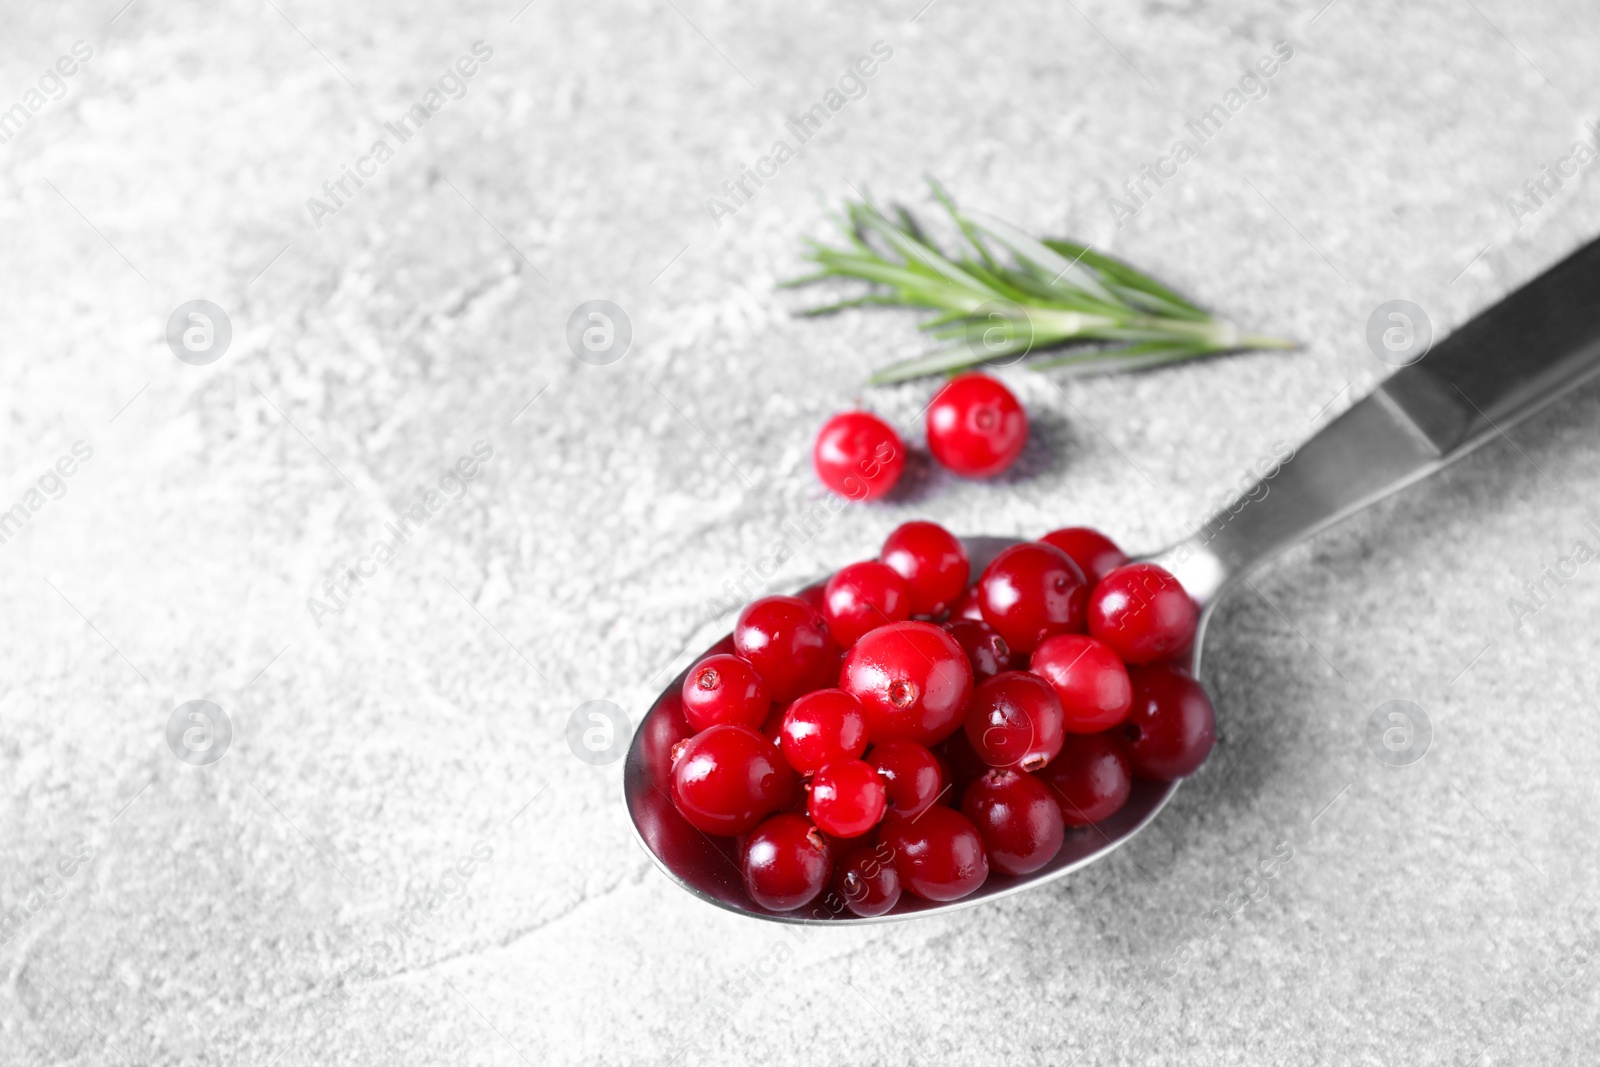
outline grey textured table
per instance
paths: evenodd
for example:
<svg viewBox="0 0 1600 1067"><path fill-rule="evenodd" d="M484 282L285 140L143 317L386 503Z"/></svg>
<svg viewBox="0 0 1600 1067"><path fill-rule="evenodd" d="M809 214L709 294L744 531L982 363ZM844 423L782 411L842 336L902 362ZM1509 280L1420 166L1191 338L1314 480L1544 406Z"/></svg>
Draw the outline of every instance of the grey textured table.
<svg viewBox="0 0 1600 1067"><path fill-rule="evenodd" d="M1243 355L1146 375L1070 381L1007 369L1035 419L1029 453L1006 479L975 485L917 466L893 503L848 509L794 549L775 586L868 554L896 522L925 515L962 532L1014 534L1092 522L1139 550L1174 538L1274 443L1300 441L1388 373L1363 341L1368 315L1386 299L1414 300L1444 332L1600 230L1591 164L1563 160L1586 131L1600 31L1589 4L1479 0L1302 3L828 4L756 10L700 0L656 4L181 3L10 5L0 46L0 303L4 324L3 507L26 510L0 547L0 912L0 1060L9 1063L1578 1063L1597 1055L1596 618L1600 581L1586 564L1524 619L1510 605L1600 519L1600 389L1588 389L1455 468L1288 555L1220 607L1206 663L1225 738L1204 771L1126 851L1064 883L947 919L812 934L746 921L694 901L657 874L625 823L618 769L575 759L564 734L574 707L604 698L639 716L694 634L714 630L715 599L820 499L807 451L820 419L857 399L911 426L930 387L863 388L868 370L917 349L912 317L891 311L804 322L774 282L796 272L799 243L854 186L927 209L921 174L1026 229L1082 237L1148 268L1243 325L1304 339L1301 352ZM1134 205L1125 190L1281 40L1293 49L1172 177ZM1363 739L1372 710L1391 698L1416 701L1433 726L1427 756L1404 768L1378 762ZM567 351L567 317L592 298L624 307L634 335L621 361L593 367ZM223 357L202 366L176 360L164 334L170 313L195 298L221 306L233 330ZM233 735L219 762L180 763L165 739L173 709L202 698L222 709ZM798 149L740 204L725 191L782 139ZM842 86L850 95L802 146L787 125ZM862 81L841 81L878 41L891 53ZM368 573L335 601L322 584L355 566ZM367 557L420 504L391 559Z"/></svg>

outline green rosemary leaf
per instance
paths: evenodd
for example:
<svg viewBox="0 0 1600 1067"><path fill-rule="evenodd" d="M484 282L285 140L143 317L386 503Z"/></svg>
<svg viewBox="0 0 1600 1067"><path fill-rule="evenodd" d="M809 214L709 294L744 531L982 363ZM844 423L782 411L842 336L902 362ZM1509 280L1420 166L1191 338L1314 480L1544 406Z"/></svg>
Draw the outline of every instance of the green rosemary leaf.
<svg viewBox="0 0 1600 1067"><path fill-rule="evenodd" d="M1293 341L1238 331L1232 324L1212 316L1147 274L1078 242L1036 238L1000 220L963 213L938 183L929 179L930 189L969 247L949 255L904 207L895 206L892 220L868 200L846 202L843 216L828 212L847 239L843 249L808 240L807 257L818 269L781 285L800 286L831 279L853 279L874 287L868 294L808 310L809 316L869 305L923 308L935 312L920 328L945 346L898 362L871 377L876 384L950 372L1001 359L1013 361L1036 351L1073 345L1091 346L1029 365L1078 373L1137 369L1248 348L1293 348Z"/></svg>
<svg viewBox="0 0 1600 1067"><path fill-rule="evenodd" d="M1083 262L1096 269L1119 288L1124 288L1153 297L1162 306L1152 310L1180 317L1206 318L1206 313L1151 277L1114 258L1098 253L1086 246L1062 240L1046 238L1043 243L1064 255Z"/></svg>
<svg viewBox="0 0 1600 1067"><path fill-rule="evenodd" d="M875 373L868 379L868 383L875 385L890 384L964 369L972 364L972 352L964 345L953 345L898 362Z"/></svg>
<svg viewBox="0 0 1600 1067"><path fill-rule="evenodd" d="M1119 302L1088 269L1063 257L1043 243L1006 223L996 219L980 223L982 228L1008 247L1023 261L1031 263L1051 278L1053 285L1063 285L1077 288L1112 307Z"/></svg>
<svg viewBox="0 0 1600 1067"><path fill-rule="evenodd" d="M983 240L981 232L958 211L953 201L938 182L930 177L928 183L933 193L983 261L984 265L992 270L998 269L998 263Z"/></svg>
<svg viewBox="0 0 1600 1067"><path fill-rule="evenodd" d="M1141 370L1195 358L1201 355L1212 354L1215 350L1179 345L1137 345L1124 348L1073 353L1035 363L1036 369L1063 369L1069 376Z"/></svg>

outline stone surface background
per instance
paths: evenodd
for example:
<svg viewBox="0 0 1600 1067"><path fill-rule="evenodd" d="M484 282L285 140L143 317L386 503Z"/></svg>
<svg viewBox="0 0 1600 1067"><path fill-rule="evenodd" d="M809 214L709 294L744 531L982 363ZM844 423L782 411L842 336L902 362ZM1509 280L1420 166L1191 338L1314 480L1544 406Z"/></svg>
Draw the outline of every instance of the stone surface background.
<svg viewBox="0 0 1600 1067"><path fill-rule="evenodd" d="M78 440L94 454L0 551L0 910L51 897L0 950L0 1061L19 1064L1574 1063L1596 1055L1596 945L1597 569L1588 565L1520 628L1506 603L1600 518L1600 388L1588 388L1445 473L1290 553L1219 609L1205 666L1226 737L1206 769L1125 853L1061 884L946 919L800 936L692 901L655 871L625 824L617 765L580 763L563 738L572 708L608 698L638 717L695 634L715 625L709 601L778 540L780 523L820 499L806 457L819 420L857 399L911 426L930 386L865 389L869 369L918 350L913 317L887 311L799 321L803 297L773 289L851 186L927 209L926 172L967 204L1128 257L1240 323L1304 340L1294 354L1248 354L1141 376L1070 380L1006 370L1036 420L1025 461L996 484L960 483L920 465L891 503L851 509L795 552L777 586L870 553L896 522L925 515L961 531L1019 535L1085 521L1142 550L1175 537L1274 443L1302 440L1388 373L1362 340L1373 307L1403 296L1447 331L1600 230L1600 200L1588 167L1518 226L1505 199L1568 151L1592 113L1600 27L1579 1L1252 2L898 3L360 3L77 1L8 7L0 40L0 109L19 101L77 40L94 53L0 150L1 506L19 502ZM1134 218L1117 228L1105 203L1281 39L1294 57ZM705 204L881 39L894 57L747 205L715 225ZM306 604L480 440L494 451L474 480L334 615L313 623ZM305 206L480 39L494 51L477 76L320 228ZM1433 722L1432 750L1412 767L1381 766L1362 740L1368 715L1394 697L1417 701ZM570 310L600 297L627 309L635 341L618 364L580 364L562 340ZM235 736L220 763L180 764L163 738L173 708L202 697L225 709ZM226 309L234 339L215 364L179 363L163 340L168 314L196 297ZM441 881L450 897L366 978L361 963ZM1294 855L1261 890L1244 879L1283 842ZM1211 931L1198 924L1247 886L1255 898ZM465 881L445 873L474 850L488 856Z"/></svg>

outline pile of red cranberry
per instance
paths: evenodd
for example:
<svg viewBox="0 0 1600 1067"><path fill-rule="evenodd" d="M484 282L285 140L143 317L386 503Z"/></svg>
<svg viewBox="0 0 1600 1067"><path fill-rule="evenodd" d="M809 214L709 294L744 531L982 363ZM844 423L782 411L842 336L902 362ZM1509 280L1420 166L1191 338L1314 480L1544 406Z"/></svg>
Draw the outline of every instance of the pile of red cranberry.
<svg viewBox="0 0 1600 1067"><path fill-rule="evenodd" d="M1192 774L1207 757L1215 737L1213 706L1184 666L1195 632L1197 609L1174 576L1151 563L1132 563L1109 539L1089 528L1068 528L1002 550L972 585L963 543L937 524L911 521L889 535L878 560L852 564L798 596L766 596L743 608L733 635L734 653L711 654L687 671L680 694L689 736L671 749L670 798L687 821L707 834L735 837L747 894L759 906L779 913L804 906L830 886L856 916L877 916L894 908L903 889L925 900L952 901L976 891L991 871L1021 876L1049 864L1070 827L1085 827L1112 816L1129 798L1133 776L1166 781Z"/></svg>

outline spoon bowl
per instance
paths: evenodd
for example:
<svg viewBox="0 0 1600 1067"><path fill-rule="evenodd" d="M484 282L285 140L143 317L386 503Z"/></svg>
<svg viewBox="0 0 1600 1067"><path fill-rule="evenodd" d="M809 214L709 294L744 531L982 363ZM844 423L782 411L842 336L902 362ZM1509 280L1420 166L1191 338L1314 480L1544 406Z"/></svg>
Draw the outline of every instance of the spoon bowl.
<svg viewBox="0 0 1600 1067"><path fill-rule="evenodd" d="M633 739L624 768L625 796L637 837L665 875L685 890L707 902L737 912L781 922L847 924L879 923L961 909L1058 879L1104 857L1150 823L1176 792L1179 783L1135 779L1128 801L1111 817L1088 827L1068 828L1062 848L1047 866L1026 876L1006 876L994 870L980 888L961 900L945 903L926 901L906 893L889 913L868 919L854 915L828 890L809 905L793 912L775 913L758 906L746 893L733 839L709 837L689 824L671 803L668 781L672 746L693 732L682 719L680 689L692 663L661 692ZM973 581L996 555L1022 539L980 536L962 539L970 560ZM1207 606L1201 601L1202 613L1188 667L1197 673ZM732 638L727 635L693 659L732 651Z"/></svg>

